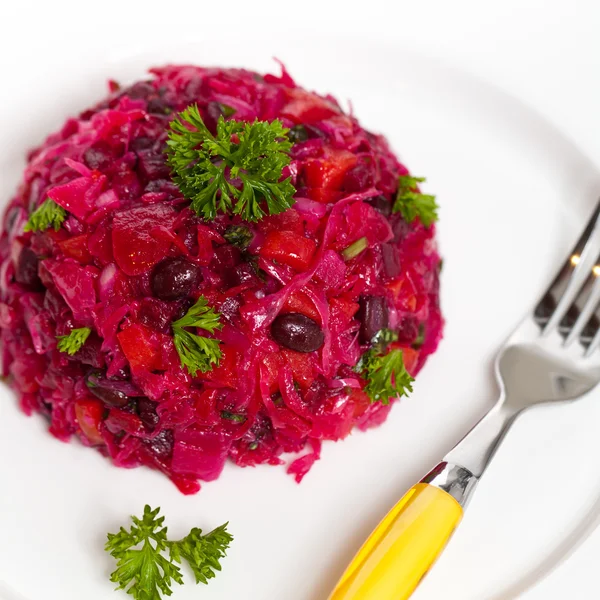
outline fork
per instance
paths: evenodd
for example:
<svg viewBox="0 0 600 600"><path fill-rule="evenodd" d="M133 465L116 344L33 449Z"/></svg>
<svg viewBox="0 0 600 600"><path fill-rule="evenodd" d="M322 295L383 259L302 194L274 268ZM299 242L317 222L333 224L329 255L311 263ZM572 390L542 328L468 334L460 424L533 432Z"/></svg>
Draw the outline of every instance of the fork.
<svg viewBox="0 0 600 600"><path fill-rule="evenodd" d="M541 299L508 338L496 356L494 368L500 391L498 402L446 457L419 483L412 487L381 522L356 555L328 600L402 600L409 598L445 547L462 518L464 510L478 483L514 420L526 409L544 403L576 400L600 383L600 274L600 201L578 241Z"/></svg>

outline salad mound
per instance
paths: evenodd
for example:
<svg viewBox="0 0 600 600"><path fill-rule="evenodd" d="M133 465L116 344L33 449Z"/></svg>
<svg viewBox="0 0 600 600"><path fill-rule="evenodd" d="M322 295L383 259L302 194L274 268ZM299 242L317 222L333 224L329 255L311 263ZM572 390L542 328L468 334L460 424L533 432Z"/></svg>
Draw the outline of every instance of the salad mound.
<svg viewBox="0 0 600 600"><path fill-rule="evenodd" d="M0 250L0 323L3 373L17 391L23 411L43 413L54 436L65 441L75 435L123 467L145 465L162 471L185 493L197 492L200 481L216 480L228 458L237 465L280 464L287 453L296 455L287 469L300 481L320 454L322 440L343 440L354 428L365 429L382 424L396 398L411 391L412 381L440 340L443 324L439 304L439 258L435 242L435 205L391 151L384 137L368 132L330 96L321 96L298 87L284 68L281 77L234 69L171 66L151 69L151 78L123 88L111 81L109 97L72 119L29 154L23 181L4 214ZM205 126L205 142L188 147L177 164L177 142ZM233 165L242 149L257 156ZM200 172L199 147L206 148L204 171ZM260 135L264 149L257 152L253 134ZM204 186L193 199L189 193L195 184Z"/></svg>

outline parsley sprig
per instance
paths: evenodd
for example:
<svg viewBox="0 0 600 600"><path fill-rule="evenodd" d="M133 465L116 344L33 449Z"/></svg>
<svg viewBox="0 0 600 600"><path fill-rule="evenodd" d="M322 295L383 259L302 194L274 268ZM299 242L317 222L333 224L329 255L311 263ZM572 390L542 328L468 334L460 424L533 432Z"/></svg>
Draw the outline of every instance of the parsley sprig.
<svg viewBox="0 0 600 600"><path fill-rule="evenodd" d="M414 379L408 372L404 364L402 349L394 349L386 354L381 348L375 347L366 352L358 363L357 368L363 378L368 382L364 390L373 402L380 402L385 405L389 404L390 399L407 395L413 391L412 384Z"/></svg>
<svg viewBox="0 0 600 600"><path fill-rule="evenodd" d="M51 227L57 232L67 216L66 210L52 200L53 199L47 198L30 216L25 226L24 231L26 232L43 231Z"/></svg>
<svg viewBox="0 0 600 600"><path fill-rule="evenodd" d="M181 563L181 559L187 561L193 572L197 583L208 584L208 580L216 576L215 571L221 571L220 559L226 556L226 550L234 538L227 531L227 523L202 536L202 530L194 527L189 534L180 541L170 544L171 556L176 562Z"/></svg>
<svg viewBox="0 0 600 600"><path fill-rule="evenodd" d="M183 584L182 574L178 565L184 560L188 562L194 574L197 583L206 583L221 570L220 559L224 557L233 538L227 531L227 523L206 535L202 535L202 529L195 528L182 540L174 542L168 540L163 516L158 516L160 508L152 509L146 504L142 518L131 517L133 524L127 532L122 526L117 534L108 533L105 549L117 560L117 568L111 575L110 580L118 584L117 589L124 589L136 600L160 600L162 595L171 596L173 582Z"/></svg>
<svg viewBox="0 0 600 600"><path fill-rule="evenodd" d="M91 333L91 329L87 327L77 328L71 330L68 335L57 336L58 342L57 347L59 351L73 356L85 343Z"/></svg>
<svg viewBox="0 0 600 600"><path fill-rule="evenodd" d="M436 196L423 194L418 191L418 184L426 181L425 178L414 177L409 175L404 175L399 177L397 195L393 207L393 213L400 212L406 222L411 223L418 217L423 225L427 228L438 219L438 206L434 197Z"/></svg>
<svg viewBox="0 0 600 600"><path fill-rule="evenodd" d="M192 376L196 376L197 372L206 372L212 370L213 366L218 364L222 356L220 348L220 340L206 337L190 332L185 328L200 328L212 334L215 330L223 328L220 322L220 314L208 305L207 298L201 296L182 318L172 323L172 327L174 335L174 343L182 364Z"/></svg>
<svg viewBox="0 0 600 600"><path fill-rule="evenodd" d="M288 131L279 120L248 123L225 119L220 115L217 124L216 136L212 134L203 122L197 105L191 105L177 116L171 124L167 144L167 160L173 171L173 179L185 197L191 201L191 207L198 215L208 219L214 219L218 212L238 214L246 221L258 221L267 214L277 214L293 206L295 189L289 177L281 181L283 169L290 163L289 151L292 145L287 136ZM266 204L266 213L262 205L263 200Z"/></svg>

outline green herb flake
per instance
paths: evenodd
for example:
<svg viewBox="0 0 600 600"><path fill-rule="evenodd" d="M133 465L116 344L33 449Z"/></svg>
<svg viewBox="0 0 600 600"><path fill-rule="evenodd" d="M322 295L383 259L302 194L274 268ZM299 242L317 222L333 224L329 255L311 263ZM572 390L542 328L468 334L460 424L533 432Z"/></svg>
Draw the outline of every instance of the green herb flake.
<svg viewBox="0 0 600 600"><path fill-rule="evenodd" d="M426 178L419 178L408 175L399 176L397 195L393 207L393 213L400 212L403 218L407 223L411 223L418 217L421 222L426 228L430 227L432 223L438 220L438 206L435 199L435 196L423 194L418 190L418 184L426 181Z"/></svg>
<svg viewBox="0 0 600 600"><path fill-rule="evenodd" d="M227 420L229 420L235 423L242 423L246 421L246 416L241 414L237 414L229 411L225 410L221 411L221 417Z"/></svg>
<svg viewBox="0 0 600 600"><path fill-rule="evenodd" d="M373 402L380 402L385 405L389 404L390 399L407 395L413 391L412 384L414 379L408 372L404 364L402 349L395 349L384 355L379 349L374 348L363 354L356 369L367 382L364 390Z"/></svg>
<svg viewBox="0 0 600 600"><path fill-rule="evenodd" d="M368 240L365 236L356 241L351 244L346 248L341 253L345 261L348 261L356 257L362 253L369 245Z"/></svg>
<svg viewBox="0 0 600 600"><path fill-rule="evenodd" d="M411 346L414 349L420 349L422 346L424 342L425 338L425 325L424 323L420 323L419 325L417 338L414 341Z"/></svg>
<svg viewBox="0 0 600 600"><path fill-rule="evenodd" d="M172 323L172 327L174 335L174 345L179 355L182 366L186 367L191 376L195 377L199 371L203 373L213 370L213 365L218 366L222 353L220 349L220 340L206 337L190 332L185 328L200 328L212 334L215 330L223 328L220 322L220 314L210 307L205 297L201 296L182 318Z"/></svg>
<svg viewBox="0 0 600 600"><path fill-rule="evenodd" d="M197 105L191 105L177 116L171 123L166 149L168 162L173 172L173 179L184 196L191 201L191 207L199 216L211 220L219 213L240 215L245 221L258 221L268 214L282 213L293 205L295 190L289 177L281 181L283 170L290 162L289 152L292 145L287 136L288 131L279 120L248 123L218 118L216 136L208 130L202 119Z"/></svg>
<svg viewBox="0 0 600 600"><path fill-rule="evenodd" d="M31 214L25 226L24 231L27 232L44 231L51 227L57 232L66 218L66 213L65 209L55 203L52 199L48 198Z"/></svg>
<svg viewBox="0 0 600 600"><path fill-rule="evenodd" d="M223 236L227 242L243 250L247 249L254 236L251 230L245 226L240 225L236 226L232 226L228 227Z"/></svg>
<svg viewBox="0 0 600 600"><path fill-rule="evenodd" d="M87 327L80 328L72 329L68 335L57 336L58 343L57 347L59 351L73 356L85 343L91 333L91 329Z"/></svg>

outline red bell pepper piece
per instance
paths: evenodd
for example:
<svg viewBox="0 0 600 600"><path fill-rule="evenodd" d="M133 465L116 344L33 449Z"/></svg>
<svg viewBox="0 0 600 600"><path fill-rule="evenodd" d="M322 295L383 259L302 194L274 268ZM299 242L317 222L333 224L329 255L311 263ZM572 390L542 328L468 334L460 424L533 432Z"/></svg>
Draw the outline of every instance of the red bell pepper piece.
<svg viewBox="0 0 600 600"><path fill-rule="evenodd" d="M116 334L122 350L126 357L132 369L140 368L150 371L162 368L161 346L158 339L159 336L151 329L141 324L135 324Z"/></svg>
<svg viewBox="0 0 600 600"><path fill-rule="evenodd" d="M297 270L306 270L309 266L316 250L316 245L314 241L296 233L289 231L270 231L265 237L264 244L258 253L263 257L276 260L281 263L288 265Z"/></svg>
<svg viewBox="0 0 600 600"><path fill-rule="evenodd" d="M321 323L321 317L314 304L314 303L307 294L300 290L296 290L291 292L282 308L280 312L284 314L289 313L300 313L312 319L318 323Z"/></svg>
<svg viewBox="0 0 600 600"><path fill-rule="evenodd" d="M208 380L222 385L227 387L234 388L237 386L237 374L239 359L239 353L233 348L221 345L222 356L218 367L214 367L211 371L203 374L203 377Z"/></svg>
<svg viewBox="0 0 600 600"><path fill-rule="evenodd" d="M308 389L315 379L313 371L313 363L309 354L288 350L282 350L282 354L290 366L292 371L294 381L298 383L302 389Z"/></svg>
<svg viewBox="0 0 600 600"><path fill-rule="evenodd" d="M74 405L76 420L81 430L86 437L92 444L97 445L104 443L100 428L104 412L104 408L100 400L92 399L77 399Z"/></svg>
<svg viewBox="0 0 600 600"><path fill-rule="evenodd" d="M58 245L64 255L72 258L82 264L86 264L91 262L91 255L88 249L88 234L84 234L66 239L58 242Z"/></svg>

